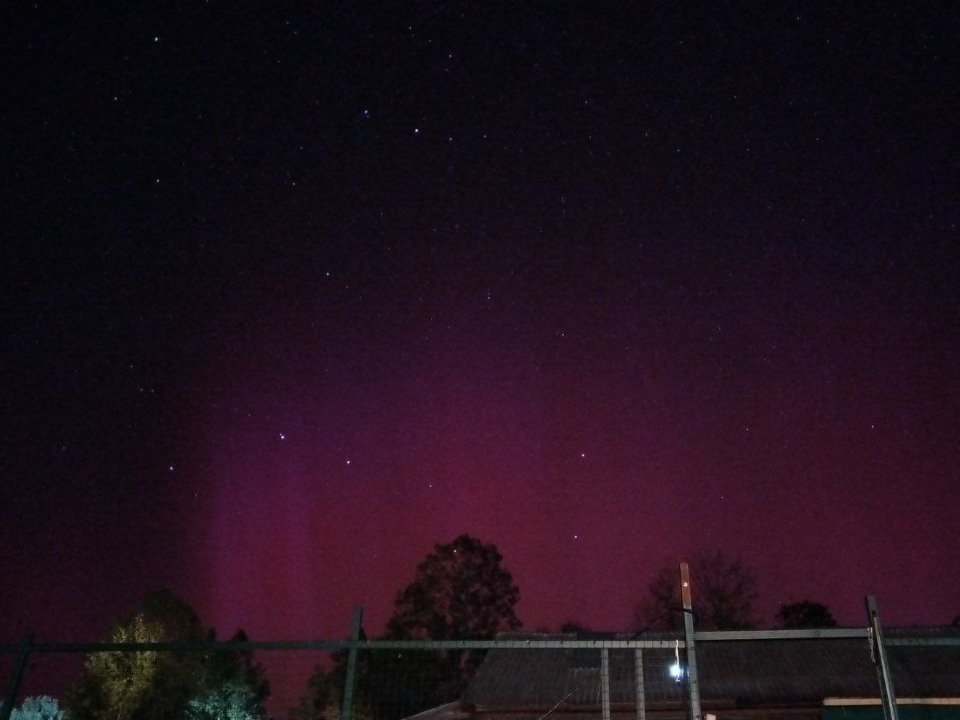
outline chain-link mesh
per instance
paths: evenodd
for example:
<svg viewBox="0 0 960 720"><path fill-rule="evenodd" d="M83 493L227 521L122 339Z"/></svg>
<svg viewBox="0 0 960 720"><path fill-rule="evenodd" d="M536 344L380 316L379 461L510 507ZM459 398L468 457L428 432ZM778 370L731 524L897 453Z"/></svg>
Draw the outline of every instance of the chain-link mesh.
<svg viewBox="0 0 960 720"><path fill-rule="evenodd" d="M192 643L172 651L169 644L83 647L35 646L28 658L14 705L39 696L50 696L76 720L249 720L270 718L292 720L601 720L667 720L691 717L689 662L682 638L648 635L641 639L586 640L582 638L519 634L490 642L332 642L278 644L264 643ZM695 643L702 713L724 720L777 716L778 720L881 720L880 687L870 633L854 629L852 637L779 638L763 632L738 634L735 639L720 639L707 632ZM902 720L960 720L960 631L887 631L885 645ZM19 648L10 645L0 655L0 671L5 682L15 674Z"/></svg>
<svg viewBox="0 0 960 720"><path fill-rule="evenodd" d="M622 643L548 641L541 636L531 647L528 638L481 644L485 647L433 646L429 643L405 643L403 648L358 643L351 666L350 650L301 647L294 649L235 649L228 644L192 644L189 650L111 648L96 652L52 651L40 645L29 655L14 707L33 697L50 696L76 720L117 720L286 718L290 720L346 720L348 714L354 720L399 720L419 715L424 720L454 720L475 717L514 717L519 708L532 717L645 718L648 702L681 702L683 693L673 674L676 653L670 649L629 647ZM11 677L17 656L11 652L0 654L4 676ZM352 703L346 703L347 689L352 687Z"/></svg>
<svg viewBox="0 0 960 720"><path fill-rule="evenodd" d="M899 720L960 720L960 626L945 628L915 628L885 631L886 654L897 702ZM856 715L863 715L864 711L860 709L859 713L847 713L851 720L861 720Z"/></svg>

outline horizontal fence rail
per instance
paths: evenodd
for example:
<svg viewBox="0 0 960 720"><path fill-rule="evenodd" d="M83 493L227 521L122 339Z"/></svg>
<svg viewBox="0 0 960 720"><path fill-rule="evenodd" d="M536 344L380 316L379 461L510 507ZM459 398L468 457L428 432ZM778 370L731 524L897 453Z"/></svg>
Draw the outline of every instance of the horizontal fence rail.
<svg viewBox="0 0 960 720"><path fill-rule="evenodd" d="M218 641L121 643L85 641L73 642L29 642L29 653L69 653L163 651L194 652L227 651L286 650L474 650L535 648L543 649L671 649L678 645L682 649L686 648L684 639L576 640L572 639L554 640L541 639L519 640L464 640L422 641L362 640L358 641L318 639L314 640L254 641ZM798 630L697 631L693 634L696 642L827 639L869 639L871 630L865 627ZM956 637L902 636L884 637L884 646L960 646L960 628ZM23 642L0 643L0 654L19 654L25 646Z"/></svg>
<svg viewBox="0 0 960 720"><path fill-rule="evenodd" d="M866 639L870 637L870 628L836 628L788 630L784 629L723 631L698 631L694 633L695 642L726 641L798 640L811 639Z"/></svg>
<svg viewBox="0 0 960 720"><path fill-rule="evenodd" d="M889 646L960 646L960 628L957 629L958 635L956 637L884 637L884 645Z"/></svg>
<svg viewBox="0 0 960 720"><path fill-rule="evenodd" d="M103 642L67 642L31 643L28 650L32 653L157 652L177 651L186 652L281 650L451 650L538 649L672 649L679 643L680 649L685 647L684 640L668 639L596 640L475 640L411 641L373 640L248 641L220 641L119 643ZM0 653L19 653L23 647L23 643L2 643Z"/></svg>
<svg viewBox="0 0 960 720"><path fill-rule="evenodd" d="M7 679L0 720L8 720L18 701L35 709L38 702L52 703L56 696L75 708L92 681L106 680L113 693L125 697L117 713L83 716L82 720L99 720L106 717L136 720L144 708L164 707L162 718L232 717L247 720L621 720L744 720L780 713L787 720L960 720L957 715L935 715L937 708L960 708L960 627L882 629L874 598L866 598L869 623L864 627L748 630L697 630L688 569L681 565L683 628L656 632L559 634L518 632L491 639L362 639L362 612L356 607L349 637L340 639L117 642L37 642L34 637L0 644L0 673ZM167 673L167 684L148 685L152 672ZM171 699L170 688L181 687L181 695Z"/></svg>
<svg viewBox="0 0 960 720"><path fill-rule="evenodd" d="M692 720L690 657L688 645L680 636L585 638L539 636L476 640L363 640L333 639L261 641L249 640L134 642L51 642L27 641L0 643L0 673L11 689L0 716L29 697L49 695L67 703L67 690L94 659L121 668L151 653L150 663L198 663L199 673L215 656L242 653L254 655L271 687L259 720L410 720L420 712L442 713L432 720L516 720L658 720ZM794 630L697 631L692 634L699 670L701 717L725 720L737 702L760 713L764 707L796 707L794 720L884 720L881 683L872 673L872 646L876 638L869 627ZM908 673L924 665L949 674L960 649L960 629L889 629L882 642L890 654L893 707L959 707L960 697L933 696ZM853 668L849 693L836 677L808 672L817 662L843 673ZM460 683L448 662L459 657L473 669ZM322 667L320 690L309 696L311 673ZM348 677L347 654L354 655L354 672ZM901 711L900 720L918 720L908 711ZM31 659L15 673L20 658Z"/></svg>

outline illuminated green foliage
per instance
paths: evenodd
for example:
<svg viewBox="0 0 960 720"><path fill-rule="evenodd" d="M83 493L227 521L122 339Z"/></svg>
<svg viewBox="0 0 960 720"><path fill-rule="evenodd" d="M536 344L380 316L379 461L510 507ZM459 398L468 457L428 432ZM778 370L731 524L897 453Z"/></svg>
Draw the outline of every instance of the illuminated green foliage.
<svg viewBox="0 0 960 720"><path fill-rule="evenodd" d="M185 715L186 720L255 720L262 717L260 703L254 690L247 685L231 682L203 693L188 702Z"/></svg>
<svg viewBox="0 0 960 720"><path fill-rule="evenodd" d="M11 720L63 720L65 714L59 709L57 701L53 698L48 696L39 696L25 699L19 708L12 709Z"/></svg>
<svg viewBox="0 0 960 720"><path fill-rule="evenodd" d="M104 703L115 712L114 718L133 718L135 712L149 695L158 671L157 652L104 652L91 654L86 666L90 674L99 679ZM148 621L143 614L136 614L128 624L118 626L111 637L111 642L126 643L158 642L163 638L163 627L158 623Z"/></svg>
<svg viewBox="0 0 960 720"><path fill-rule="evenodd" d="M264 717L263 702L269 694L269 686L250 652L193 652L117 651L93 653L89 656L79 680L69 691L65 703L66 714L72 720L163 720L187 718L247 718L240 711L253 713L248 717ZM167 641L201 641L214 639L214 632L205 630L196 612L183 600L167 590L159 590L148 595L133 614L118 621L110 635L110 641L120 643L143 643ZM239 632L235 639L243 640L247 637Z"/></svg>

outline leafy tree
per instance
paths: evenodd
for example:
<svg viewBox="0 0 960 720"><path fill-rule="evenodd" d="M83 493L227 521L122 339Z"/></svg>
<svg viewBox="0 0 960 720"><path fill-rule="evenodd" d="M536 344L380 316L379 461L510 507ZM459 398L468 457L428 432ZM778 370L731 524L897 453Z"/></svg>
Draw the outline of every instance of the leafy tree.
<svg viewBox="0 0 960 720"><path fill-rule="evenodd" d="M738 558L730 558L721 551L700 550L690 560L691 591L696 627L701 630L732 629L748 629L753 627L754 603L758 595L756 575ZM683 627L683 619L678 568L671 566L660 569L648 589L648 595L638 604L635 615L635 624L642 629L664 629L675 630Z"/></svg>
<svg viewBox="0 0 960 720"><path fill-rule="evenodd" d="M439 544L418 564L413 582L397 594L393 615L387 625L387 637L398 639L490 639L500 632L518 630L522 625L514 610L521 594L511 574L502 564L503 558L495 544L485 544L475 537L463 533L448 544ZM419 653L396 658L392 668L383 670L395 683L397 690L410 694L410 683L420 685L424 707L455 699L463 691L475 672L484 653L473 651L437 653ZM417 678L406 678L414 672Z"/></svg>
<svg viewBox="0 0 960 720"><path fill-rule="evenodd" d="M418 564L413 582L396 595L394 612L387 625L386 639L443 639L492 638L499 632L519 629L521 624L514 610L520 594L510 572L502 566L502 557L496 547L468 535L461 535L448 544L439 544ZM458 697L474 673L482 654L475 652L442 652L363 652L358 656L354 717L390 720L407 716ZM306 693L290 714L291 720L338 720L346 672L346 652L334 653L332 670L317 668L309 680Z"/></svg>
<svg viewBox="0 0 960 720"><path fill-rule="evenodd" d="M288 716L290 720L342 720L342 692L345 676L345 655L344 658L339 658L332 671L327 671L318 666L309 679L306 693L300 699L298 705L291 709ZM370 720L374 717L368 701L359 696L354 702L353 713L354 720ZM362 660L361 665L367 664Z"/></svg>
<svg viewBox="0 0 960 720"><path fill-rule="evenodd" d="M215 653L138 651L134 652L95 652L88 657L79 680L67 693L65 708L71 720L161 720L184 717L191 702L196 699L218 697L222 689L233 686L245 688L254 699L257 712L263 715L262 703L270 692L261 669L254 662L250 653L220 652ZM118 620L110 635L110 642L127 643L213 640L214 634L205 630L195 610L182 599L166 589L151 592L140 604L134 613ZM236 639L246 639L241 633Z"/></svg>
<svg viewBox="0 0 960 720"><path fill-rule="evenodd" d="M246 684L233 681L229 681L206 690L188 701L185 714L186 720L256 720L264 716L262 707L253 688Z"/></svg>
<svg viewBox="0 0 960 720"><path fill-rule="evenodd" d="M13 708L10 720L63 720L65 714L59 709L57 701L53 698L48 696L27 697L19 708Z"/></svg>
<svg viewBox="0 0 960 720"><path fill-rule="evenodd" d="M818 628L829 628L836 627L837 623L828 608L820 603L805 600L781 606L777 614L777 623L780 628L789 629Z"/></svg>
<svg viewBox="0 0 960 720"><path fill-rule="evenodd" d="M157 680L159 662L158 653L151 651L139 652L100 652L91 654L88 658L78 683L68 691L65 706L71 720L96 720L109 717L113 720L131 720L138 716L140 709L149 707ZM116 625L109 638L111 642L126 643L156 642L163 639L163 626L157 622L149 620L143 613L138 613Z"/></svg>
<svg viewBox="0 0 960 720"><path fill-rule="evenodd" d="M584 632L587 632L588 628L578 621L570 619L564 622L560 628L560 633L569 634L576 634Z"/></svg>
<svg viewBox="0 0 960 720"><path fill-rule="evenodd" d="M396 596L394 613L388 623L388 637L400 639L428 639L492 638L499 632L519 629L522 625L513 608L519 600L519 591L510 572L501 565L502 557L495 545L482 543L479 539L465 534L444 545L438 544L417 567L414 581Z"/></svg>
<svg viewBox="0 0 960 720"><path fill-rule="evenodd" d="M270 686L262 667L254 658L252 651L242 650L240 651L220 651L210 654L206 659L203 682L206 696L216 695L224 688L232 689L232 697L238 697L237 692L253 701L257 716L266 716L264 704L270 695ZM237 642L245 642L249 638L243 630L238 630L230 640ZM214 640L214 635L211 631L210 639Z"/></svg>
<svg viewBox="0 0 960 720"><path fill-rule="evenodd" d="M450 688L454 681L457 655L427 651L409 651L398 652L379 651L359 653L357 657L353 711L353 720L393 720L411 716L424 709L453 699ZM306 691L289 714L290 720L342 720L342 697L347 675L348 652L339 650L332 654L332 666L329 670L317 665L308 681ZM361 639L366 639L365 633L361 630Z"/></svg>
<svg viewBox="0 0 960 720"><path fill-rule="evenodd" d="M335 682L331 678L331 673L316 665L308 680L306 689L295 707L291 708L288 714L289 720L320 720L324 715L325 708L330 704Z"/></svg>

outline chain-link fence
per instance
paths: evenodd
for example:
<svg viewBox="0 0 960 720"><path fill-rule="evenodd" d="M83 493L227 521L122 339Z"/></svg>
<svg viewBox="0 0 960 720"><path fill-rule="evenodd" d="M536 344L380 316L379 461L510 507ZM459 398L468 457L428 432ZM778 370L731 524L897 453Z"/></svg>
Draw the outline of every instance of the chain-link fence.
<svg viewBox="0 0 960 720"><path fill-rule="evenodd" d="M298 720L624 720L960 720L960 628L882 629L875 606L868 604L867 623L859 628L698 632L686 597L685 630L673 633L504 634L493 640L403 641L363 641L357 614L350 639L306 642L183 642L63 644L29 642L0 645L0 671L8 681L1 720L6 720L12 708L23 708L22 720L58 717L31 699L49 695L72 720L247 720L272 718Z"/></svg>
<svg viewBox="0 0 960 720"><path fill-rule="evenodd" d="M517 712L537 716L645 719L647 706L667 700L679 706L684 703L678 663L684 644L680 639L577 638L573 635L514 634L491 641L322 641L295 643L236 642L191 642L3 645L3 669L14 687L7 693L11 708L21 707L26 699L49 696L75 720L116 720L288 718L294 720L399 720L415 716L445 720L516 717Z"/></svg>

